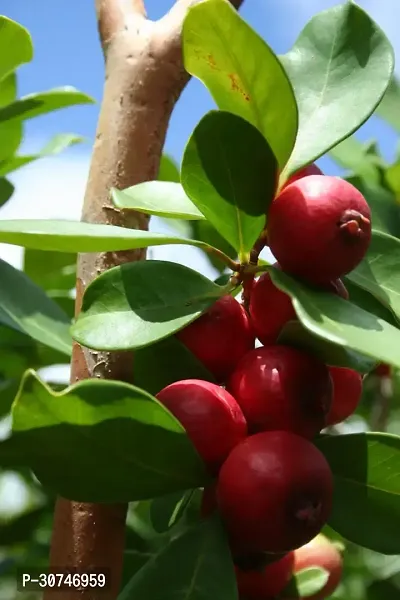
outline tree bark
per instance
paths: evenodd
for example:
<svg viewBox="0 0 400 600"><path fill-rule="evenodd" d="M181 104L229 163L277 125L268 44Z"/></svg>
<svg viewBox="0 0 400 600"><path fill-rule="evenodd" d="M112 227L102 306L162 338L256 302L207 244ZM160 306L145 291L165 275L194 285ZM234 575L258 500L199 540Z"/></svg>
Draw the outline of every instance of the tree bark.
<svg viewBox="0 0 400 600"><path fill-rule="evenodd" d="M168 124L175 103L189 78L182 66L181 29L186 10L199 0L178 0L168 14L157 22L147 21L142 0L96 0L99 34L105 58L105 85L83 208L82 221L109 224L145 230L148 226L147 215L117 210L110 201L109 191L112 186L121 189L149 180L156 179ZM59 498L56 504L50 558L50 568L64 569L73 568L83 572L93 569L108 570L109 584L106 590L86 589L65 591L47 590L43 600L115 600L119 592L123 561L126 504L107 505L74 502ZM133 357L131 352L112 353L96 352L74 344L71 371L71 383L93 377L133 381ZM131 251L83 254L78 259L76 314L80 311L83 293L88 284L102 272L114 266L146 258L144 249ZM232 0L232 4L238 9L242 0Z"/></svg>

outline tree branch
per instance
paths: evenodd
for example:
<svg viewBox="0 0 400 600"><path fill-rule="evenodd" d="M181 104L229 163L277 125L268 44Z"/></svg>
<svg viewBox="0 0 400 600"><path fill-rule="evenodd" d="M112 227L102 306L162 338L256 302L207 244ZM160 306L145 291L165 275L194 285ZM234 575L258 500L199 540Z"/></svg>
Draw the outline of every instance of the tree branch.
<svg viewBox="0 0 400 600"><path fill-rule="evenodd" d="M106 61L105 85L85 197L82 221L109 224L144 230L148 227L148 217L140 213L122 212L115 208L109 198L110 187L122 189L157 177L159 164L168 124L174 105L188 79L183 67L180 33L186 9L194 2L180 0L165 18L156 23L146 20L143 2L139 0L96 0L100 37ZM43 600L115 600L119 592L123 560L126 505L101 505L72 502L59 498L56 504L50 561L51 568L103 569L107 567L110 571L110 586L107 592L98 592L94 589L72 590L67 593L51 590L45 593ZM93 377L133 381L133 358L130 352L115 353L95 352L75 344L72 357L71 382ZM100 273L114 266L146 258L144 249L122 252L82 254L78 261L76 313L79 313L85 288Z"/></svg>

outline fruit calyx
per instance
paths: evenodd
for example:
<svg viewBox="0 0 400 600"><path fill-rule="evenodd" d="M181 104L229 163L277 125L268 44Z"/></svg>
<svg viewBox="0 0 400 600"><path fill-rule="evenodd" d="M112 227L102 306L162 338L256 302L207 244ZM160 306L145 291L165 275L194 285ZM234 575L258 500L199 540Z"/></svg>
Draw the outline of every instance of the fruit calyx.
<svg viewBox="0 0 400 600"><path fill-rule="evenodd" d="M339 221L338 225L341 231L348 235L351 239L357 237L357 238L364 237L369 234L370 228L370 219L369 219L356 210L350 209L346 209L343 213Z"/></svg>

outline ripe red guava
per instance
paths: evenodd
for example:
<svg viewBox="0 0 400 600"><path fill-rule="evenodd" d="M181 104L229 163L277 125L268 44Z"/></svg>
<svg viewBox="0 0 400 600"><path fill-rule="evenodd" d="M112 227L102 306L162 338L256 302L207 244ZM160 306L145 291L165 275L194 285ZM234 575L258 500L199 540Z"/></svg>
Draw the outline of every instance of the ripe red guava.
<svg viewBox="0 0 400 600"><path fill-rule="evenodd" d="M237 554L249 552L288 552L305 544L318 534L328 519L332 503L333 479L328 463L320 451L306 439L286 431L273 431L260 433L247 438L233 449L220 470L217 486L217 498L219 510L229 536L231 547Z"/></svg>
<svg viewBox="0 0 400 600"><path fill-rule="evenodd" d="M255 336L251 322L245 309L236 299L228 295L219 299L199 318L177 333L178 338L206 367L215 377L218 382L224 382L226 378L234 368L242 356L255 346Z"/></svg>
<svg viewBox="0 0 400 600"><path fill-rule="evenodd" d="M264 600L273 598L282 592L290 581L293 572L294 560L293 553L289 552L284 557L257 570L243 570L236 566L235 569L239 597L248 600Z"/></svg>
<svg viewBox="0 0 400 600"><path fill-rule="evenodd" d="M159 392L155 397L173 414L186 430L189 437L210 471L215 474L231 450L247 436L247 425L243 414L238 404L231 394L217 385L203 380L183 380L169 385Z"/></svg>
<svg viewBox="0 0 400 600"><path fill-rule="evenodd" d="M268 215L268 239L270 248L283 270L310 283L321 284L337 279L354 269L364 257L369 245L371 236L371 213L368 205L361 193L347 181L334 177L318 175L310 175L296 181L283 189L271 204Z"/></svg>
<svg viewBox="0 0 400 600"><path fill-rule="evenodd" d="M245 415L250 433L271 430L281 430L290 431L310 439L320 432L326 425L326 418L330 410L332 398L332 385L328 367L318 359L303 351L288 346L278 345L258 348L247 353L238 364L227 383L227 388L234 397Z"/></svg>
<svg viewBox="0 0 400 600"><path fill-rule="evenodd" d="M322 568L329 572L329 578L324 588L315 594L306 597L307 600L323 600L329 597L335 591L339 584L342 576L343 566L342 557L338 549L323 535L321 534L307 544L294 551L294 573L307 568L316 567Z"/></svg>
<svg viewBox="0 0 400 600"><path fill-rule="evenodd" d="M283 187L284 188L296 181L310 175L324 175L320 168L314 163L309 165L298 171L291 176Z"/></svg>
<svg viewBox="0 0 400 600"><path fill-rule="evenodd" d="M297 316L293 307L291 297L276 287L272 280L270 273L266 272L259 277L254 284L251 291L249 310L256 336L263 345L275 344L282 330L287 323L292 320L297 320ZM330 282L322 287L320 291L331 292L347 300L349 297L347 290L342 282L339 278L338 280ZM273 266L280 270L280 265L276 262Z"/></svg>
<svg viewBox="0 0 400 600"><path fill-rule="evenodd" d="M362 376L357 372L351 369L339 367L329 367L329 371L331 376L333 387L333 397L331 407L327 417L327 425L333 425L341 422L348 418L356 409L362 396Z"/></svg>

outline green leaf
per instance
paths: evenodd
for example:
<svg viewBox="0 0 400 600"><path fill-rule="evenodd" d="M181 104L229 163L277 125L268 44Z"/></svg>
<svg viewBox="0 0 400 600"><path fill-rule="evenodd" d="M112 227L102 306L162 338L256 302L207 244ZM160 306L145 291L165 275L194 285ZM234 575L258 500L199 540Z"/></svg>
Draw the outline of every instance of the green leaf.
<svg viewBox="0 0 400 600"><path fill-rule="evenodd" d="M351 281L362 288L368 291L385 306L392 310L396 317L400 320L400 240L384 233L374 231L366 257L347 277Z"/></svg>
<svg viewBox="0 0 400 600"><path fill-rule="evenodd" d="M4 522L0 522L0 533L2 546L12 546L18 544L22 544L28 540L26 539L32 539L48 513L48 507L45 505L27 511L10 520Z"/></svg>
<svg viewBox="0 0 400 600"><path fill-rule="evenodd" d="M352 542L384 554L398 554L400 550L400 540L398 534L400 527L400 437L392 435L375 433L356 434L335 436L324 436L315 442L327 459L334 476L334 493L333 508L329 523L332 528Z"/></svg>
<svg viewBox="0 0 400 600"><path fill-rule="evenodd" d="M365 310L367 312L371 313L389 323L395 327L398 327L398 323L391 310L387 308L382 304L371 294L366 290L360 287L351 281L345 276L343 280L350 297L350 302Z"/></svg>
<svg viewBox="0 0 400 600"><path fill-rule="evenodd" d="M380 183L380 176L379 167L384 167L384 162L382 158L369 152L369 144L362 143L353 136L351 136L340 143L330 150L329 154L332 159L345 169L353 172L358 176L370 184L377 185ZM376 227L375 221L374 226Z"/></svg>
<svg viewBox="0 0 400 600"><path fill-rule="evenodd" d="M0 16L0 86L3 79L23 63L27 63L31 61L33 57L33 49L31 37L27 29L18 23L4 16Z"/></svg>
<svg viewBox="0 0 400 600"><path fill-rule="evenodd" d="M41 158L44 158L56 155L62 152L69 147L80 143L84 141L83 137L72 134L57 134L49 140L39 153L30 155L16 155L8 157L7 160L0 161L0 176L5 175L31 163ZM14 121L9 122L7 121L0 126L0 127L11 126L20 125Z"/></svg>
<svg viewBox="0 0 400 600"><path fill-rule="evenodd" d="M82 310L72 329L73 338L86 347L105 350L135 349L150 345L169 336L194 320L227 291L195 271L176 263L152 260L126 264L106 271L87 287L83 300Z"/></svg>
<svg viewBox="0 0 400 600"><path fill-rule="evenodd" d="M312 567L303 569L293 574L294 583L299 598L305 598L318 594L325 586L329 577L329 572L322 568L318 567Z"/></svg>
<svg viewBox="0 0 400 600"><path fill-rule="evenodd" d="M279 343L284 344L305 350L313 354L329 366L337 366L350 368L364 374L370 372L376 365L377 361L373 359L366 357L354 351L350 350L321 338L314 335L310 332L298 321L290 321L284 327L279 337Z"/></svg>
<svg viewBox="0 0 400 600"><path fill-rule="evenodd" d="M190 226L191 230L190 237L194 239L199 240L222 251L226 255L235 260L237 260L237 252L220 234L210 222L206 220L200 220L198 221L191 221ZM226 264L217 254L208 252L209 253L205 253L212 266L220 272L226 271Z"/></svg>
<svg viewBox="0 0 400 600"><path fill-rule="evenodd" d="M168 338L150 346L139 349L135 352L134 384L154 395L170 384L185 379L200 379L216 383L215 379L198 359L175 337L172 336Z"/></svg>
<svg viewBox="0 0 400 600"><path fill-rule="evenodd" d="M242 256L249 252L265 225L265 214L275 194L277 174L276 160L267 142L253 126L242 118L227 112L211 111L199 123L192 134L184 152L181 171L182 186L193 202L216 229Z"/></svg>
<svg viewBox="0 0 400 600"><path fill-rule="evenodd" d="M141 570L137 572L119 596L118 600L144 599L149 600L175 600L179 598L186 600L206 600L210 599L227 600L234 600L238 598L233 564L230 557L229 547L222 526L216 517L207 520L203 520L195 526L190 528L178 537L176 537L155 556L149 560Z"/></svg>
<svg viewBox="0 0 400 600"><path fill-rule="evenodd" d="M57 88L44 92L27 95L0 109L0 121L17 120L25 120L57 110L71 106L94 103L94 99L72 87Z"/></svg>
<svg viewBox="0 0 400 600"><path fill-rule="evenodd" d="M114 188L111 189L111 197L115 206L120 209L125 210L135 210L146 214L190 220L196 220L205 218L188 197L180 184L178 183L159 181L151 181L136 185L121 191Z"/></svg>
<svg viewBox="0 0 400 600"><path fill-rule="evenodd" d="M75 287L76 269L76 255L71 253L60 253L62 252L52 253L39 250L27 249L24 253L24 264L23 269L26 275L35 283L46 290L59 291L70 290Z"/></svg>
<svg viewBox="0 0 400 600"><path fill-rule="evenodd" d="M206 0L191 7L184 22L183 33L183 46L185 67L188 72L198 78L206 85L219 108L240 116L256 127L268 141L281 169L285 166L293 149L297 133L298 119L297 108L292 87L284 70L277 57L264 41L240 16L226 0Z"/></svg>
<svg viewBox="0 0 400 600"><path fill-rule="evenodd" d="M154 528L158 533L162 533L168 530L174 522L174 518L175 514L183 500L186 498L186 494L182 494L182 492L177 492L162 497L156 498L150 503L150 515L152 524Z"/></svg>
<svg viewBox="0 0 400 600"><path fill-rule="evenodd" d="M349 302L332 294L317 291L308 287L284 273L275 269L270 268L271 277L277 287L291 296L297 316L307 330L319 337L348 350L352 350L371 358L400 368L400 356L398 350L400 342L400 330L385 321Z"/></svg>
<svg viewBox="0 0 400 600"><path fill-rule="evenodd" d="M294 150L286 169L286 177L315 160L358 129L374 111L381 100L391 79L394 65L393 50L385 35L375 22L358 6L352 2L346 2L318 14L307 24L291 50L281 58L294 88L299 111L299 130Z"/></svg>
<svg viewBox="0 0 400 600"><path fill-rule="evenodd" d="M158 176L158 181L165 181L179 183L180 181L180 176L178 167L174 161L169 155L163 154L161 157L160 166Z"/></svg>
<svg viewBox="0 0 400 600"><path fill-rule="evenodd" d="M375 230L390 234L396 237L400 237L400 206L396 201L394 194L380 184L371 184L366 182L360 177L355 176L346 178L354 186L362 193L370 207L372 215L372 223Z"/></svg>
<svg viewBox="0 0 400 600"><path fill-rule="evenodd" d="M22 123L13 121L15 122L5 122L0 124L0 163L14 154L17 150L22 140L23 132L23 128ZM17 82L15 73L10 73L7 77L0 82L0 108L9 104L15 100L17 92ZM2 173L0 168L0 175L4 175L6 173Z"/></svg>
<svg viewBox="0 0 400 600"><path fill-rule="evenodd" d="M60 308L46 296L43 290L30 281L27 276L4 261L0 260L0 323L25 334L40 342L65 354L71 355L72 342L69 332L70 321Z"/></svg>
<svg viewBox="0 0 400 600"><path fill-rule="evenodd" d="M199 247L211 253L214 249L206 244L199 241L173 236L109 225L87 223L78 221L56 220L0 220L0 242L17 245L32 249L49 251L77 253L84 252L98 252L126 250L151 246L174 244L190 245Z"/></svg>
<svg viewBox="0 0 400 600"><path fill-rule="evenodd" d="M0 206L4 205L11 197L13 195L14 191L14 186L10 181L3 177L0 177Z"/></svg>
<svg viewBox="0 0 400 600"><path fill-rule="evenodd" d="M399 112L400 94L400 85L398 79L393 76L384 96L376 111L376 114L388 123L398 132L400 132L400 116Z"/></svg>
<svg viewBox="0 0 400 600"><path fill-rule="evenodd" d="M44 384L33 371L28 371L12 410L12 436L0 444L0 463L29 466L42 484L68 499L86 502L123 502L149 498L202 485L208 479L204 466L181 425L154 397L133 386L118 381L86 380L57 393Z"/></svg>

